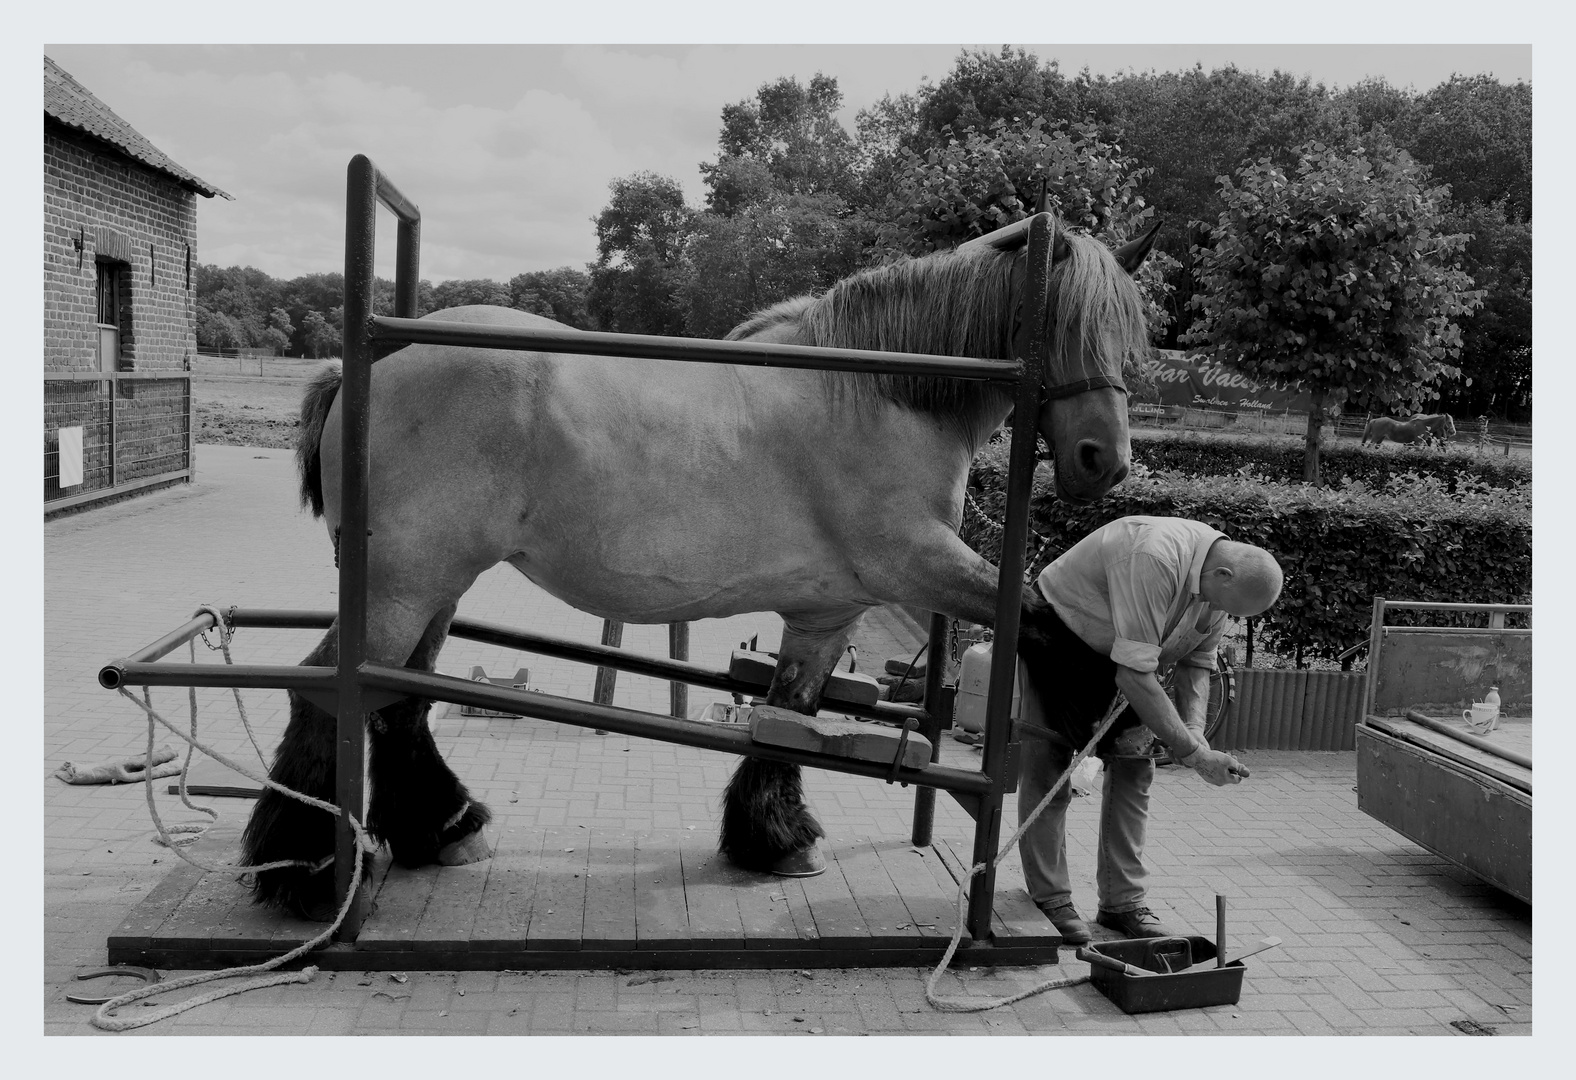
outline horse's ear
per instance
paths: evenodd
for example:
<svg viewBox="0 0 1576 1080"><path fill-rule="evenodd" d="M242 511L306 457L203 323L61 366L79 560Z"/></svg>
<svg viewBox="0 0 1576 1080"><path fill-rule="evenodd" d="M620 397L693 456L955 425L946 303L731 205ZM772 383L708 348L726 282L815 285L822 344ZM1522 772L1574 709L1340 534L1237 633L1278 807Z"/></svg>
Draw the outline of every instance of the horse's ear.
<svg viewBox="0 0 1576 1080"><path fill-rule="evenodd" d="M1114 253L1116 259L1125 272L1131 275L1136 273L1151 250L1163 222L1158 219L1145 233L1117 249Z"/></svg>

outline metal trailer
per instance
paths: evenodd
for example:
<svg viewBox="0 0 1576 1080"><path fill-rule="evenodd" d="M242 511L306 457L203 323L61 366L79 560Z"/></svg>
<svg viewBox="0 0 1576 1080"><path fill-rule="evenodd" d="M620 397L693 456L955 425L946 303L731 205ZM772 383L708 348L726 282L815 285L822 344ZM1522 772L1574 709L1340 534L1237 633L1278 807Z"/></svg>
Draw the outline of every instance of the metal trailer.
<svg viewBox="0 0 1576 1080"><path fill-rule="evenodd" d="M105 664L98 676L103 687L164 686L283 688L300 692L337 716L336 804L365 814L364 729L367 715L407 694L618 733L916 785L914 845L930 845L935 790L947 791L975 820L971 862L990 864L998 847L1004 796L1016 790L1017 749L1008 712L1014 679L1038 408L1054 227L1051 215L1043 212L971 242L1005 249L1028 244L1029 272L1012 364L972 359L748 342L728 342L548 329L502 328L416 319L421 212L366 156L358 155L348 164L342 402L344 460L339 589L339 658L337 667L158 663L160 659L216 623L206 612L127 657ZM998 643L991 670L981 769L977 771L940 766L913 769L754 743L748 733L654 714L367 662L366 658L368 403L372 365L410 342L719 363L907 374L992 381L1013 388L1016 395L995 629ZM681 661L645 657L458 618L451 635L732 692L760 693L763 687ZM912 717L932 743L932 763L939 759L939 733L950 724L950 702L941 685L941 663L927 668L925 708L883 703L867 706L828 697L827 706L901 724ZM380 203L398 218L394 317L373 315L375 217ZM970 886L963 951L989 964L995 868L989 866ZM230 609L225 620L234 627L327 628L334 612ZM342 814L337 825L335 884L340 904L353 886L358 863L353 832ZM336 934L337 943L355 942L366 913L365 889ZM947 620L937 614L928 627L931 656L941 656Z"/></svg>
<svg viewBox="0 0 1576 1080"><path fill-rule="evenodd" d="M1454 865L1528 903L1532 902L1531 607L1527 605L1396 602L1379 597L1374 602L1366 701L1356 733L1358 806L1361 810ZM1397 610L1487 614L1488 627L1386 625L1386 614ZM1466 731L1461 712L1484 696L1490 685L1498 686L1502 699L1499 725L1486 738ZM1526 615L1526 628L1505 627L1506 616Z"/></svg>

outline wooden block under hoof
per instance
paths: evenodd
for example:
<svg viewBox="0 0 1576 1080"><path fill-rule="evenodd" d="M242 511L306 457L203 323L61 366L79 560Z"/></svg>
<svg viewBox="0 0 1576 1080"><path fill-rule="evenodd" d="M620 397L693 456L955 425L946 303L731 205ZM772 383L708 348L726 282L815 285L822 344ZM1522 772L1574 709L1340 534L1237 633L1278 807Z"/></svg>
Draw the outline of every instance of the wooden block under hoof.
<svg viewBox="0 0 1576 1080"><path fill-rule="evenodd" d="M873 705L879 700L880 686L876 679L862 673L850 672L833 672L828 681L824 694L843 702L864 705ZM775 672L777 659L769 654L736 649L731 655L728 673L730 677L758 685L763 689L768 688Z"/></svg>
<svg viewBox="0 0 1576 1080"><path fill-rule="evenodd" d="M838 757L889 764L893 759L902 736L901 730L881 725L809 716L777 707L757 706L752 711L750 726L752 740L757 743L799 749ZM903 753L902 766L912 769L922 769L928 766L931 756L931 743L919 732L910 732Z"/></svg>

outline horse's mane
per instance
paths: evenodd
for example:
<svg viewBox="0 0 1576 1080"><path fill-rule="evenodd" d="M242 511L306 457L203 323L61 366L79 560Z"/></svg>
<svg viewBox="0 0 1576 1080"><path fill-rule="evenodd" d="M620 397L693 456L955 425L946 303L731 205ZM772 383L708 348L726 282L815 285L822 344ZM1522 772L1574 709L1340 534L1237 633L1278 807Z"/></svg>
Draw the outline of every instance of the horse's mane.
<svg viewBox="0 0 1576 1080"><path fill-rule="evenodd" d="M835 284L822 295L796 297L759 312L726 335L729 340L745 339L788 322L795 323L802 343L820 346L1008 360L1017 312L1014 283L1024 279L1025 253L984 248L945 252L862 271ZM1051 364L1063 368L1083 353L1100 369L1071 372L1071 378L1120 374L1127 362L1148 350L1147 326L1136 288L1105 245L1087 235L1067 233L1068 253L1052 270L1050 317ZM990 396L1003 393L980 382L919 376L824 372L833 394L858 406L888 402L936 415L946 423L967 426Z"/></svg>

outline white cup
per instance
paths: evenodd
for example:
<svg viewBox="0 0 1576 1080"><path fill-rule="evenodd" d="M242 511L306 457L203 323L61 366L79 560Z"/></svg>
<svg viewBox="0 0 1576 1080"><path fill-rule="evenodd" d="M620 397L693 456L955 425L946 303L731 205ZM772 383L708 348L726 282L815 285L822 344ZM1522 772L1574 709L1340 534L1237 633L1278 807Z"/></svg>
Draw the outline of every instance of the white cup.
<svg viewBox="0 0 1576 1080"><path fill-rule="evenodd" d="M1498 717L1498 708L1494 705L1483 703L1474 703L1469 710L1463 711L1463 719L1471 728L1482 733L1491 732L1496 725Z"/></svg>

